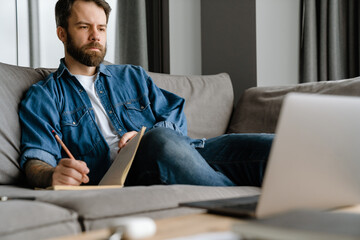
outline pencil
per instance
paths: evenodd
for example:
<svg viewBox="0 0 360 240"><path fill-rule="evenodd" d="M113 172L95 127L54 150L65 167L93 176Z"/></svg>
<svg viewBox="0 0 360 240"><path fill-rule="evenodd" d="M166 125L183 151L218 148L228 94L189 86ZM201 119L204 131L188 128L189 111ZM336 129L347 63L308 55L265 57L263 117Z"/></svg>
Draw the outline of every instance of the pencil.
<svg viewBox="0 0 360 240"><path fill-rule="evenodd" d="M66 153L69 157L69 158L74 159L75 159L69 150L60 138L56 133L55 130L52 130L52 132L56 139L60 144Z"/></svg>

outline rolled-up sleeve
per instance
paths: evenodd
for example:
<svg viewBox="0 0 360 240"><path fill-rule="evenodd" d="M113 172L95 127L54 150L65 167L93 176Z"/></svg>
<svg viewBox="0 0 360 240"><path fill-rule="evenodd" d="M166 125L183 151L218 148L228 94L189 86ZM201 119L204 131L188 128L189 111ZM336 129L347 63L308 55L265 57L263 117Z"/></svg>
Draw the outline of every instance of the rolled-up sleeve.
<svg viewBox="0 0 360 240"><path fill-rule="evenodd" d="M24 99L21 103L19 111L19 115L21 126L21 150L20 165L23 169L25 163L30 159L37 159L45 162L53 166L57 166L57 160L61 158L61 154L59 146L52 134L52 130L54 130L58 133L60 132L59 113L53 96L40 84L36 84L30 88Z"/></svg>

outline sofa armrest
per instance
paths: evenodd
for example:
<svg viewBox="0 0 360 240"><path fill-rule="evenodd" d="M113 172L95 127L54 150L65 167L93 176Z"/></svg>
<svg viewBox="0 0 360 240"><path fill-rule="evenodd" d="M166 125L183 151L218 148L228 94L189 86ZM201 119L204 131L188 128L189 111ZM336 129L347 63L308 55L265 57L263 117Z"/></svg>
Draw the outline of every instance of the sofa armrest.
<svg viewBox="0 0 360 240"><path fill-rule="evenodd" d="M290 92L296 92L311 93L335 95L360 96L360 77L351 79L331 81L327 81L301 84L289 86L273 87L257 87L246 90L237 104L228 129L228 133L274 133L279 116L283 100L286 94Z"/></svg>

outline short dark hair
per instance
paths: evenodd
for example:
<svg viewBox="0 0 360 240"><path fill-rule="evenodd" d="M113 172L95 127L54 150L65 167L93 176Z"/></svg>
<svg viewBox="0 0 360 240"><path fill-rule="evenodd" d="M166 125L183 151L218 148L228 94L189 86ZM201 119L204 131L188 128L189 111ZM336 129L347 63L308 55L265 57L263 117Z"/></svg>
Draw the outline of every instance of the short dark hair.
<svg viewBox="0 0 360 240"><path fill-rule="evenodd" d="M70 17L71 13L72 7L75 1L78 1L93 2L98 6L104 9L104 11L106 15L106 22L108 22L109 17L111 10L111 8L109 4L104 0L58 0L55 7L55 18L57 27L61 26L62 27L66 29L68 28L68 18Z"/></svg>

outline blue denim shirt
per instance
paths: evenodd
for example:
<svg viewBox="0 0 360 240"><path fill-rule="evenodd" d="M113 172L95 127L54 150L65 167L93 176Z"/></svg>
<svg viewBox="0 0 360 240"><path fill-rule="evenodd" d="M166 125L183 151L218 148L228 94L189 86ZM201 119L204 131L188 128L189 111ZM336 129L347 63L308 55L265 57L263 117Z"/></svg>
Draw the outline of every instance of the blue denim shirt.
<svg viewBox="0 0 360 240"><path fill-rule="evenodd" d="M21 104L19 114L22 128L20 164L22 168L28 159L39 159L55 167L60 159L67 156L52 134L52 129L58 134L75 158L86 162L90 170L89 176L91 184L97 184L111 164L109 147L96 123L93 107L87 94L82 86L66 67L63 58L57 71L49 75L46 79L35 84L31 87ZM139 131L143 125L149 129L160 126L167 127L186 135L188 131L184 111L185 100L174 94L157 87L145 71L140 67L129 65L110 65L106 66L101 64L98 69L98 73L95 83L95 89L108 116L118 135L120 136L129 131ZM203 141L194 141L192 145L202 145Z"/></svg>

